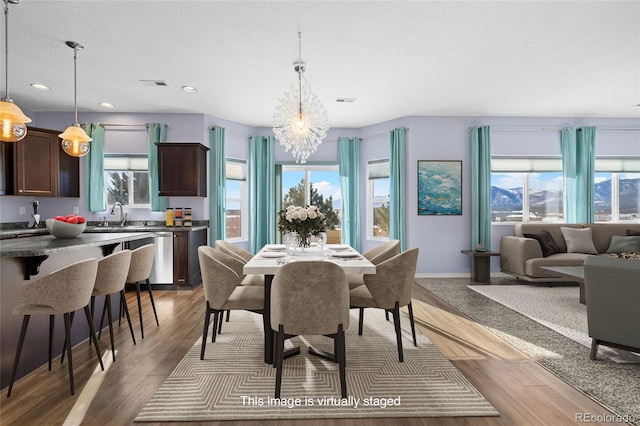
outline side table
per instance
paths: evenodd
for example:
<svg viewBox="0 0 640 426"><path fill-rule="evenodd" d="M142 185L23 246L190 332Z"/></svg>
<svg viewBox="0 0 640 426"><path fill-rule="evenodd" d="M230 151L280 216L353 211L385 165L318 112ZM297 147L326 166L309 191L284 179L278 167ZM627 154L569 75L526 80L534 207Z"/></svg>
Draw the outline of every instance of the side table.
<svg viewBox="0 0 640 426"><path fill-rule="evenodd" d="M461 250L461 253L465 254L471 257L471 281L479 283L490 283L490 256L500 256L499 252L488 251L480 252L473 250Z"/></svg>

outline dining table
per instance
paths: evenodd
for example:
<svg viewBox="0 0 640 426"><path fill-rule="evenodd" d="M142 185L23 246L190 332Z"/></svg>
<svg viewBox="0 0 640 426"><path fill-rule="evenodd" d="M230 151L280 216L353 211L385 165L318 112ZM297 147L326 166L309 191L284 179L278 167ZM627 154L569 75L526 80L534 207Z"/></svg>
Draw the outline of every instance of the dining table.
<svg viewBox="0 0 640 426"><path fill-rule="evenodd" d="M294 250L282 244L267 244L246 263L243 268L244 275L259 274L264 275L264 303L263 314L264 336L264 361L268 364L274 364L275 333L271 327L271 316L270 312L271 290L272 281L275 275L282 266L291 262L318 261L331 262L340 266L346 274L375 274L376 266L349 245L341 244L327 244L322 247L316 243L312 243L310 247L298 247ZM299 353L299 348L287 352L285 356L292 356Z"/></svg>

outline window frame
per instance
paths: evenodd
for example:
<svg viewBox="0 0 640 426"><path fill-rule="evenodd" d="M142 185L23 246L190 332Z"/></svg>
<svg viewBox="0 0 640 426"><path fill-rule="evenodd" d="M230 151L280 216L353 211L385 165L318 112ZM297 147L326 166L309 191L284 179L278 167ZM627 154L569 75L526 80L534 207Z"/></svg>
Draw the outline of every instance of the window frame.
<svg viewBox="0 0 640 426"><path fill-rule="evenodd" d="M388 236L375 236L373 231L374 227L374 203L379 200L386 201L390 207L390 195L389 193L385 199L374 198L374 188L376 180L386 180L390 182L390 173L384 176L371 177L371 169L373 165L387 162L390 168L390 158L371 160L367 161L367 171L366 175L367 179L366 190L366 239L373 241L389 241L390 237Z"/></svg>
<svg viewBox="0 0 640 426"><path fill-rule="evenodd" d="M126 169L103 166L103 176L105 180L104 187L104 193L105 201L108 205L108 195L107 174L113 172L125 173L128 175L129 187L129 200L133 202L135 195L135 189L134 185L135 181L133 174L142 172L147 174L147 179L149 175L148 160L148 154L138 153L140 154L124 153L104 153L104 159L107 164L111 158L117 161L117 159L124 160L130 166ZM151 207L150 192L149 195L149 201L146 203L138 203L124 204L129 209L150 209ZM144 164L146 167L133 168L132 164Z"/></svg>
<svg viewBox="0 0 640 426"><path fill-rule="evenodd" d="M240 200L232 199L239 201L241 218L240 225L240 237L230 237L226 236L225 240L231 242L241 242L248 241L249 216L248 211L248 197L247 170L247 160L228 157L225 160L225 236L227 229L227 204L229 200L228 191L226 191L227 181L231 180L240 182ZM229 162L240 164L241 166L241 176L231 176L230 178L228 172L230 168L226 166Z"/></svg>

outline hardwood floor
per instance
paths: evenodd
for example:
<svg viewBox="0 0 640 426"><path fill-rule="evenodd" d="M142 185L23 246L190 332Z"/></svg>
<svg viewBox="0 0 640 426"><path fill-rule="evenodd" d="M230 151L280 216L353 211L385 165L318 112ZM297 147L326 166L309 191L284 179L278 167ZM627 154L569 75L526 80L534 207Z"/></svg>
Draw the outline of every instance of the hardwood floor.
<svg viewBox="0 0 640 426"><path fill-rule="evenodd" d="M148 300L144 301L145 340L139 337L137 310L131 309L138 344L134 346L125 323L116 328L116 363L111 363L108 334L103 332L101 342L107 374L92 374L95 368L95 352L85 342L73 349L76 396L70 396L67 365L55 360L52 372L44 366L15 384L11 398L6 398L6 388L0 395L0 425L64 424L107 425L132 424L134 418L201 334L204 301L202 287L195 290L155 291L154 296L161 326L156 327ZM414 312L419 328L454 364L500 412L500 417L444 418L393 418L393 425L567 425L576 423L576 413L611 416L610 412L567 384L485 329L458 313L450 306L417 284L414 289ZM391 419L330 419L304 422L308 424L352 426L389 425ZM262 421L259 423L272 425L295 425L302 421ZM211 425L253 425L257 422L206 422ZM93 390L96 397L86 402L81 399ZM135 293L127 293L130 306L135 305Z"/></svg>

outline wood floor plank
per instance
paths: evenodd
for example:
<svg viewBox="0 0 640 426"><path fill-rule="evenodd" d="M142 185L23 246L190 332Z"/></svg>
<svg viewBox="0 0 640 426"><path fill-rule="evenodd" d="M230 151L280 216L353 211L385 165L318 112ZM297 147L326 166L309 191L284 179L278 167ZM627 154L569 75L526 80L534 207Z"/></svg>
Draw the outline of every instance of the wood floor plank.
<svg viewBox="0 0 640 426"><path fill-rule="evenodd" d="M500 417L440 418L407 418L393 419L393 425L419 426L426 425L462 426L549 424L560 425L575 424L575 412L606 414L611 413L531 360L525 355L420 286L415 286L413 307L418 327L454 364L500 412ZM156 326L148 296L143 293L144 340L140 336L138 316L134 293L126 293L138 344L133 346L126 321L119 327L114 327L117 353L115 362L106 374L97 398L90 404L83 425L129 425L197 339L201 337L204 306L203 289L153 292L161 326ZM16 383L11 397L6 399L6 388L0 395L0 423L5 424L62 424L97 364L94 350L84 342L74 348L74 375L76 383L76 396L70 396L66 363L60 366L59 359L54 360L54 371L48 371L45 366ZM362 426L387 426L390 419L329 419L304 422L311 425ZM207 422L206 425L243 426L249 425L290 426L300 424L296 420L256 421ZM101 340L103 354L110 351L108 331L104 329ZM188 425L205 424L195 422Z"/></svg>

